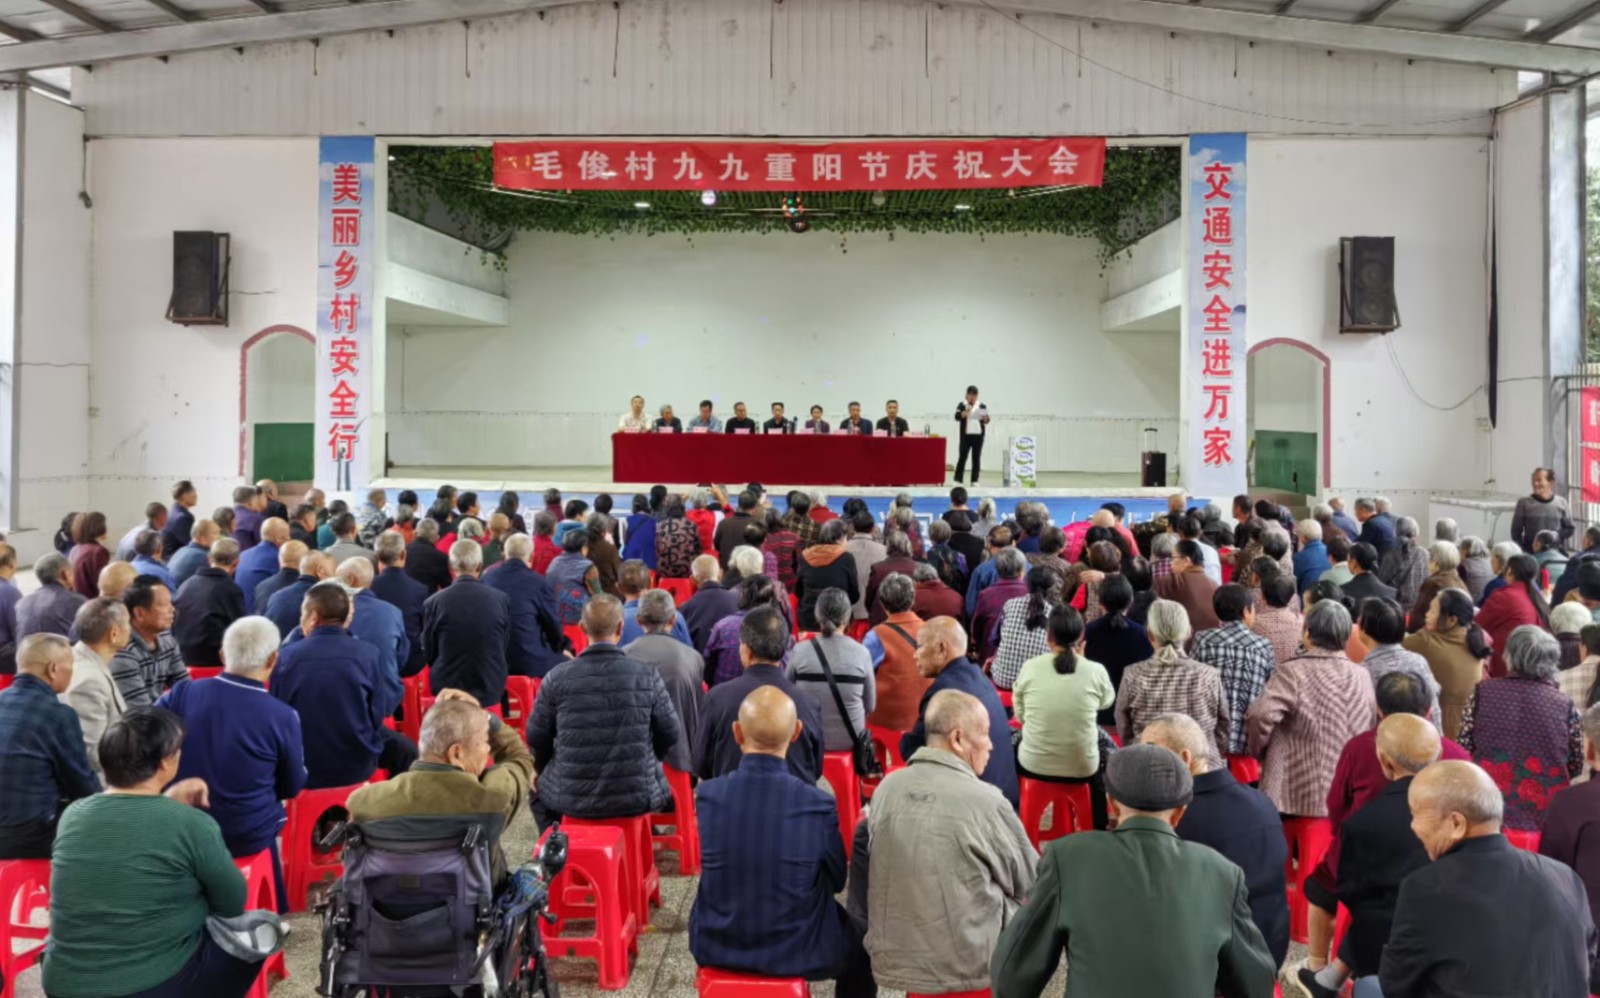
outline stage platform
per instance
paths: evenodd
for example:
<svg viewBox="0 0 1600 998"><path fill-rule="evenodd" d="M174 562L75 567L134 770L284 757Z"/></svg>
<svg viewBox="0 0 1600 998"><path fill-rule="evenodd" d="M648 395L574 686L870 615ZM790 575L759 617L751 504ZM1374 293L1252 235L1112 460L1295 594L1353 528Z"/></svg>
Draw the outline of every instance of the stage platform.
<svg viewBox="0 0 1600 998"><path fill-rule="evenodd" d="M516 491L523 507L538 508L544 488L558 488L565 499L578 498L591 502L597 493L608 492L614 499L613 515L629 513L633 494L646 492L653 484L663 484L679 494L693 488L695 483L620 483L611 480L610 466L517 468L476 466L395 466L389 476L372 483L386 490L392 502L402 489L416 490L423 512L433 500L439 484L477 492L484 515L493 510L503 490ZM1168 495L1176 488L1140 488L1137 474L1047 472L1040 475L1038 488L1002 487L997 483L969 487L969 506L976 507L979 498L993 498L1003 515L1021 498L1045 503L1055 524L1061 525L1091 516L1106 501L1116 500L1126 506L1131 522L1166 513ZM895 495L906 491L916 499L916 512L927 519L948 507L948 493L953 484L892 488L792 486L779 482L761 482L782 509L782 496L793 487L827 494L829 507L837 512L847 498L860 497L880 517ZM734 495L748 482L721 483Z"/></svg>

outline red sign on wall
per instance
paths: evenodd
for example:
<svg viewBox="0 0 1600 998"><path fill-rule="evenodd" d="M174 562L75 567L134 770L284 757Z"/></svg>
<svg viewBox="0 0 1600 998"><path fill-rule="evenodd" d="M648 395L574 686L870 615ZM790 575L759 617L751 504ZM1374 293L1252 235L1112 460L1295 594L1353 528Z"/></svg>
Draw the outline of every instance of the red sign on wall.
<svg viewBox="0 0 1600 998"><path fill-rule="evenodd" d="M1583 477L1582 490L1584 502L1600 504L1600 387L1583 387L1580 392L1580 463Z"/></svg>
<svg viewBox="0 0 1600 998"><path fill-rule="evenodd" d="M494 181L499 187L528 190L624 190L823 191L1016 188L1054 186L1100 186L1103 174L1106 141L1102 138L1030 138L1022 139L827 142L823 143L728 142L496 142Z"/></svg>

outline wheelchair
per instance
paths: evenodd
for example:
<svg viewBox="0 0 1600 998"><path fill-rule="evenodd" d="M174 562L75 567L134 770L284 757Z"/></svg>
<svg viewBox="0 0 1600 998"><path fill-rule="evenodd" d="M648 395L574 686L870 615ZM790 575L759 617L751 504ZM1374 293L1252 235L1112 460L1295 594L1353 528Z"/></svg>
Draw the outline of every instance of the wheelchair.
<svg viewBox="0 0 1600 998"><path fill-rule="evenodd" d="M567 837L555 828L533 861L511 871L497 886L492 876L491 845L501 829L499 816L444 817L427 816L394 818L336 826L323 840L324 849L344 842L344 874L316 907L322 926L322 954L317 992L327 998L559 998L558 984L550 977L538 921L548 915L549 885L567 862Z"/></svg>

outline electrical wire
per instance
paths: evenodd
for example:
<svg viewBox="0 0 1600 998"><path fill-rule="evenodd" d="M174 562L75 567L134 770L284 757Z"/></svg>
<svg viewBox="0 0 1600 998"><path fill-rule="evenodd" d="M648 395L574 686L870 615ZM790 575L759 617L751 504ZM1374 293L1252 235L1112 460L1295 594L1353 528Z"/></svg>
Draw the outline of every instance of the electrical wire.
<svg viewBox="0 0 1600 998"><path fill-rule="evenodd" d="M1460 408L1472 400L1476 395L1485 390L1485 386L1480 384L1454 405L1442 406L1431 402L1421 396L1413 386L1399 359L1391 337L1383 333L1385 344L1392 362L1408 393L1418 402L1428 408L1442 412L1449 412Z"/></svg>

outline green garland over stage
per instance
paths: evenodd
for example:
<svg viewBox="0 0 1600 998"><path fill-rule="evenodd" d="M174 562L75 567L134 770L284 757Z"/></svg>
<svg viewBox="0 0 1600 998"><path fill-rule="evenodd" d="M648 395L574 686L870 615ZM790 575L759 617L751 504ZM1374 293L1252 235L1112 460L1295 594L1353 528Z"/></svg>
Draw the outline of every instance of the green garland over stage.
<svg viewBox="0 0 1600 998"><path fill-rule="evenodd" d="M623 233L698 235L725 232L767 232L789 236L782 196L760 193L718 192L713 204L703 203L701 191L508 191L493 186L491 150L487 147L392 146L389 180L391 209L408 217L436 225L447 219L463 238L497 256L516 232L531 231L612 236ZM1182 151L1174 145L1108 148L1101 188L1064 187L1012 190L947 190L887 192L796 192L804 206L804 219L819 233L897 232L971 234L1053 234L1097 239L1105 261L1179 214Z"/></svg>

